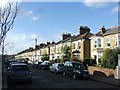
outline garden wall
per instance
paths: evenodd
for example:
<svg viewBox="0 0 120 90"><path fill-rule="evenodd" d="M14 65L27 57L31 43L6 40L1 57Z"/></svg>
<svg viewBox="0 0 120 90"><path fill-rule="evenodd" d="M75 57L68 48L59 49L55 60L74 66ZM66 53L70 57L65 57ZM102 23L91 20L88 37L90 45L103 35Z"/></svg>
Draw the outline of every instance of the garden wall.
<svg viewBox="0 0 120 90"><path fill-rule="evenodd" d="M117 74L117 67L114 71L114 69L100 68L100 67L89 66L88 69L90 73L90 74L99 76L108 77L117 78L118 77Z"/></svg>

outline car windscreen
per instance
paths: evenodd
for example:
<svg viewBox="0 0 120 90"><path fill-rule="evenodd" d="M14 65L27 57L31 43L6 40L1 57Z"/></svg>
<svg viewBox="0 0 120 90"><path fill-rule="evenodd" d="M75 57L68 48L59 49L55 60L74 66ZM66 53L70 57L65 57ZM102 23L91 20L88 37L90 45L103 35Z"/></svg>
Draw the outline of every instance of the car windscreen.
<svg viewBox="0 0 120 90"><path fill-rule="evenodd" d="M73 67L78 70L85 70L85 68L83 64L79 63L73 63Z"/></svg>
<svg viewBox="0 0 120 90"><path fill-rule="evenodd" d="M27 65L15 65L13 66L12 66L11 70L14 71L28 71L29 69Z"/></svg>

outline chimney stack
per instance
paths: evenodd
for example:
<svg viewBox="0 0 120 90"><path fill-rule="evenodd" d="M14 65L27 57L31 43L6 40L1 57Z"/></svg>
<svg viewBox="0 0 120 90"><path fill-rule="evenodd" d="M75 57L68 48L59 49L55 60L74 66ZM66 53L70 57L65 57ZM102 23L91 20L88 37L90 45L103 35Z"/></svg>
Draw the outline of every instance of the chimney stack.
<svg viewBox="0 0 120 90"><path fill-rule="evenodd" d="M87 33L85 32L90 32L90 28L89 28L86 26L80 26L79 29L79 33L82 34Z"/></svg>
<svg viewBox="0 0 120 90"><path fill-rule="evenodd" d="M100 31L103 33L105 33L106 29L104 26L101 28L100 27Z"/></svg>
<svg viewBox="0 0 120 90"><path fill-rule="evenodd" d="M72 34L68 33L64 34L63 32L62 36L62 40L64 40L72 36L70 35Z"/></svg>
<svg viewBox="0 0 120 90"><path fill-rule="evenodd" d="M52 43L48 42L47 41L47 45L50 45Z"/></svg>
<svg viewBox="0 0 120 90"><path fill-rule="evenodd" d="M53 42L52 40L52 44L55 44L54 40Z"/></svg>

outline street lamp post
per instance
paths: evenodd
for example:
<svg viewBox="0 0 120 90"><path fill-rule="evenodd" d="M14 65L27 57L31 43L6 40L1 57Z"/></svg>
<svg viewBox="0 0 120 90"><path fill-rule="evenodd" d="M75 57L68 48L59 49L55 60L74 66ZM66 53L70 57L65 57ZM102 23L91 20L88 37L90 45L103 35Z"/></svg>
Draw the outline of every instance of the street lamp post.
<svg viewBox="0 0 120 90"><path fill-rule="evenodd" d="M37 59L37 53L36 49L37 43L37 37L35 40L35 62Z"/></svg>

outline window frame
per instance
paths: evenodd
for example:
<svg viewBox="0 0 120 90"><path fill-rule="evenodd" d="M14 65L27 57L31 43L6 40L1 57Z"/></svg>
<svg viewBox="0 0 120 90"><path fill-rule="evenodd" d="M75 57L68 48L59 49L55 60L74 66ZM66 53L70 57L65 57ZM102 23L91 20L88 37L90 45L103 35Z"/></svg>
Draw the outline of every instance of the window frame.
<svg viewBox="0 0 120 90"><path fill-rule="evenodd" d="M110 47L111 46L110 41L110 37L108 35L106 38L106 47Z"/></svg>

